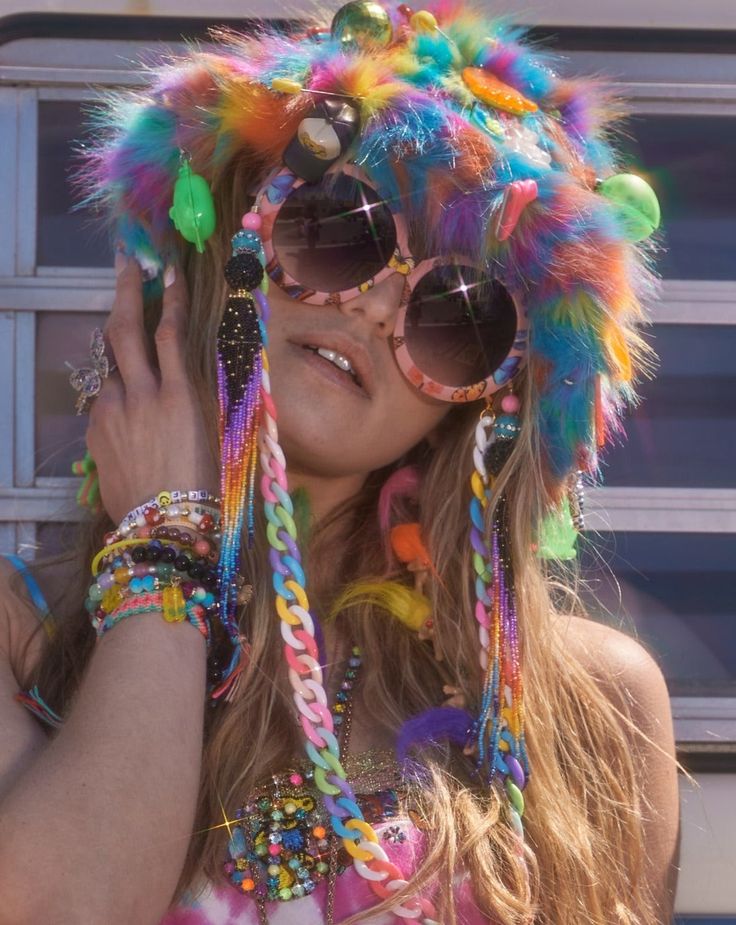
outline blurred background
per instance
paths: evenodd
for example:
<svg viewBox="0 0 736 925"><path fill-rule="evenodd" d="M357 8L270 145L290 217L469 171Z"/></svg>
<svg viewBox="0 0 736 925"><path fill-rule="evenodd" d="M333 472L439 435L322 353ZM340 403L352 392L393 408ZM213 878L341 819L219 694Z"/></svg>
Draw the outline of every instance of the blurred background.
<svg viewBox="0 0 736 925"><path fill-rule="evenodd" d="M680 758L697 779L697 788L683 780L683 854L677 905L678 923L736 923L736 345L736 3L732 0L646 0L538 0L532 5L491 4L500 12L508 11L561 56L558 69L568 73L603 73L617 80L632 109L623 140L628 165L654 185L663 208L662 298L650 307L654 324L648 333L661 362L656 380L642 385L643 403L629 421L627 444L607 455L604 487L587 492L587 529L581 555L595 615L637 634L658 658L670 685ZM76 417L65 361L81 366L87 358L90 329L104 321L113 288L112 255L104 234L87 213L70 211L73 200L67 180L73 143L82 135L83 113L106 87L135 86L141 79L140 60L177 47L183 36L205 39L208 25L224 22L247 31L258 17L277 17L286 29L315 6L262 1L209 0L206 20L199 5L185 0L0 2L0 181L4 213L0 228L0 552L31 558L60 551L71 542L79 481L71 475L71 463L83 456L85 419Z"/></svg>

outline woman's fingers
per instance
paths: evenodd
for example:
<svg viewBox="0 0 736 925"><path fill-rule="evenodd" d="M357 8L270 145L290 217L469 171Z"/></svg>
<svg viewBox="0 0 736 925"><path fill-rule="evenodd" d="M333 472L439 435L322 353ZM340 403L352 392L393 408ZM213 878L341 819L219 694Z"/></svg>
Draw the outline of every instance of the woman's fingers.
<svg viewBox="0 0 736 925"><path fill-rule="evenodd" d="M89 413L89 423L87 433L87 446L93 457L97 458L98 440L108 428L113 429L119 426L119 417L124 406L125 396L125 391L120 374L116 371L111 373L103 383L100 391L93 401Z"/></svg>
<svg viewBox="0 0 736 925"><path fill-rule="evenodd" d="M168 266L164 275L164 291L161 317L155 335L162 389L166 392L169 388L182 389L188 385L188 380L184 356L185 352L186 327L188 314L188 294L184 274L176 271L176 267Z"/></svg>
<svg viewBox="0 0 736 925"><path fill-rule="evenodd" d="M156 386L156 377L148 358L143 322L142 272L136 260L119 253L116 257L117 278L115 299L105 330L106 339L110 342L127 395L149 391Z"/></svg>

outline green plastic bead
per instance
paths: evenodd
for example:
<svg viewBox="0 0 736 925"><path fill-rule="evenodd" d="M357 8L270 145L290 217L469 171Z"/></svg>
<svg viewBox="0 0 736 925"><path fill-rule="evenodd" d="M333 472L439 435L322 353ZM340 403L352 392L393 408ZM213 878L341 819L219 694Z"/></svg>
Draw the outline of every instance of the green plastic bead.
<svg viewBox="0 0 736 925"><path fill-rule="evenodd" d="M158 563L157 568L157 572L159 576L164 579L170 578L174 571L174 565L171 563Z"/></svg>
<svg viewBox="0 0 736 925"><path fill-rule="evenodd" d="M576 558L577 554L576 545L578 534L573 522L570 507L569 499L566 495L559 509L553 510L545 516L539 527L537 556L542 559L568 561Z"/></svg>
<svg viewBox="0 0 736 925"><path fill-rule="evenodd" d="M633 242L639 242L649 237L660 226L661 214L658 198L651 186L642 178L633 174L618 174L601 182L598 187L598 192L613 204L623 225L627 239Z"/></svg>
<svg viewBox="0 0 736 925"><path fill-rule="evenodd" d="M512 805L516 810L520 816L523 816L524 810L524 798L522 792L514 782L509 778L507 778L505 784L507 794Z"/></svg>
<svg viewBox="0 0 736 925"><path fill-rule="evenodd" d="M279 898L283 901L289 901L292 897L292 890L288 887L284 887L279 890Z"/></svg>
<svg viewBox="0 0 736 925"><path fill-rule="evenodd" d="M90 600L95 601L101 601L104 592L99 584L95 583L90 588L88 593Z"/></svg>
<svg viewBox="0 0 736 925"><path fill-rule="evenodd" d="M214 232L216 225L215 207L210 189L204 177L192 173L189 161L183 161L179 169L178 177L174 187L173 204L169 211L169 215L177 229L184 239L194 244L199 253L204 253L204 243Z"/></svg>

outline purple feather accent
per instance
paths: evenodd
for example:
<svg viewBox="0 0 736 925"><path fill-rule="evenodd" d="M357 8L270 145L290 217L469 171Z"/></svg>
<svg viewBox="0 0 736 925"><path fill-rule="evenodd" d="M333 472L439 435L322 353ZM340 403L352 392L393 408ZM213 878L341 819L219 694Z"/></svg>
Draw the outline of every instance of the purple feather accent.
<svg viewBox="0 0 736 925"><path fill-rule="evenodd" d="M435 744L446 741L463 748L469 741L474 720L468 711L453 707L440 707L429 709L413 717L403 724L399 733L397 744L397 758L400 763L405 762L411 749L418 746Z"/></svg>

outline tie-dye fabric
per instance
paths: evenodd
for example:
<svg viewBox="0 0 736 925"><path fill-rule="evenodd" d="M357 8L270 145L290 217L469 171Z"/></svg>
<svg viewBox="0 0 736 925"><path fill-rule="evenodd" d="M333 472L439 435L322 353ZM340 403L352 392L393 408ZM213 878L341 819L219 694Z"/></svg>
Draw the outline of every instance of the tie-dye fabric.
<svg viewBox="0 0 736 925"><path fill-rule="evenodd" d="M164 917L159 925L259 925L258 913L255 901L229 884L216 885L210 884L197 897L187 897ZM406 817L396 817L374 826L383 846L390 858L405 874L410 875L421 860L425 835ZM326 920L327 882L322 880L311 895L285 902L267 903L269 925L323 925ZM335 890L334 921L338 923L354 913L368 910L376 905L376 898L367 882L351 867L338 877ZM481 914L473 899L468 877L462 877L456 885L458 925L488 925L489 920ZM367 925L393 925L395 915L385 914L366 918Z"/></svg>

